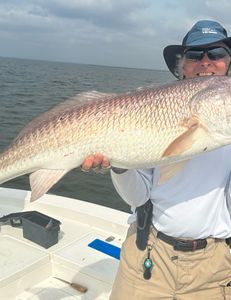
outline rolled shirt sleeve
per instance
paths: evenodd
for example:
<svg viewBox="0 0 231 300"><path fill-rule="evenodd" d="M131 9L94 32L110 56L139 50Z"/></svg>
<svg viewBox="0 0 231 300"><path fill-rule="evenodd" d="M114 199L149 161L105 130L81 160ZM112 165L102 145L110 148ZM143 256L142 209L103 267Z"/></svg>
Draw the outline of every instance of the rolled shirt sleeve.
<svg viewBox="0 0 231 300"><path fill-rule="evenodd" d="M112 169L111 174L112 181L116 190L123 200L130 205L132 209L139 206L143 205L150 197L150 193L152 184L153 173L153 169L139 169L135 170L128 170L121 174L116 174Z"/></svg>

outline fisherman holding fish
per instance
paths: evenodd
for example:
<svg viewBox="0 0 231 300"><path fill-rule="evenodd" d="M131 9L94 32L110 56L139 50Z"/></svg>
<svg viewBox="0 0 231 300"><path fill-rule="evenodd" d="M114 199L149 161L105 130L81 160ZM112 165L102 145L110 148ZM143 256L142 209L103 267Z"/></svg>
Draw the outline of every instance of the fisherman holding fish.
<svg viewBox="0 0 231 300"><path fill-rule="evenodd" d="M122 247L119 267L112 291L110 300L186 299L231 299L231 256L229 247L231 243L231 80L228 74L231 58L231 38L220 24L214 21L204 20L196 23L186 35L181 45L171 45L166 47L163 54L169 69L178 80L161 86L147 87L121 94L107 94L94 91L79 94L41 114L28 123L19 133L12 142L0 155L0 184L17 177L30 173L31 202L43 196L56 183L71 170L82 165L82 170L88 170L94 167L111 168L111 175L114 186L122 198L131 206L132 214L128 221L130 225L126 239Z"/></svg>
<svg viewBox="0 0 231 300"><path fill-rule="evenodd" d="M133 213L128 220L130 225L126 239L122 246L120 264L111 294L110 300L122 300L175 299L179 300L196 299L231 299L231 256L229 246L231 234L231 202L229 194L229 188L231 165L231 146L229 145L210 152L203 153L189 160L179 172L170 174L163 184L159 184L160 168L128 170L112 167L111 174L112 180L116 189L120 195L131 207ZM231 37L227 37L227 32L217 21L203 20L196 23L186 35L183 40L181 45L169 45L163 49L164 58L169 69L177 79L188 79L202 76L219 75L228 75L231 58ZM99 154L87 157L82 165L82 169L87 170L97 166L104 168L111 167L108 158ZM181 142L179 138L178 150L180 152Z"/></svg>

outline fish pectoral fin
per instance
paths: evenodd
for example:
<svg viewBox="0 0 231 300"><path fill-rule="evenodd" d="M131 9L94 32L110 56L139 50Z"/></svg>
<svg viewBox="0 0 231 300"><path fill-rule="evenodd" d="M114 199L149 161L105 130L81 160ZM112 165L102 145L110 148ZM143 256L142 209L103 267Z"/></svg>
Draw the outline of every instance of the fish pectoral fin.
<svg viewBox="0 0 231 300"><path fill-rule="evenodd" d="M36 200L42 196L70 170L57 170L45 169L41 169L37 171L36 171L29 176L30 183L31 189L31 202Z"/></svg>
<svg viewBox="0 0 231 300"><path fill-rule="evenodd" d="M158 181L158 185L164 184L167 181L173 177L178 173L184 168L188 161L187 159L186 161L182 161L177 163L172 164L163 166L160 167L160 176Z"/></svg>
<svg viewBox="0 0 231 300"><path fill-rule="evenodd" d="M183 134L178 137L167 147L162 155L162 157L167 157L180 155L191 148L197 139L198 139L203 135L205 131L203 127L199 122L195 121L196 122L191 122L191 123L187 130Z"/></svg>

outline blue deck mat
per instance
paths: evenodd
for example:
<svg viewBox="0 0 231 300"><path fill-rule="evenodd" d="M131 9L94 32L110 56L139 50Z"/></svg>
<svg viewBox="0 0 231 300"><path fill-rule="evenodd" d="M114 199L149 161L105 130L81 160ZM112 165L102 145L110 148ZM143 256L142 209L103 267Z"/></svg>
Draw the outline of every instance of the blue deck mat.
<svg viewBox="0 0 231 300"><path fill-rule="evenodd" d="M120 258L120 248L116 246L99 239L96 239L87 245L90 247L94 249L104 253L115 258L119 260Z"/></svg>

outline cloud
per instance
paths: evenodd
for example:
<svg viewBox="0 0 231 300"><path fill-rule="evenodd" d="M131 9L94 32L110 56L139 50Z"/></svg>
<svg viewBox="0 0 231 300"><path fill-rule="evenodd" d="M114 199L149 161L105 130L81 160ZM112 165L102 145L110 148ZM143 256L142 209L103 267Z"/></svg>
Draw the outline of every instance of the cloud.
<svg viewBox="0 0 231 300"><path fill-rule="evenodd" d="M47 1L38 0L24 1L9 0L6 2L0 1L0 33L1 37L6 39L20 41L30 48L32 53L38 55L37 51L40 48L40 54L45 52L45 47L50 54L53 50L53 56L64 60L65 52L67 58L75 59L74 48L78 57L86 62L88 58L90 63L94 60L88 56L93 56L102 63L104 54L108 64L109 57L116 58L116 52L119 53L121 46L125 48L124 55L129 55L132 51L136 51L135 45L155 35L155 30L150 28L146 21L148 8L150 7L151 1L130 0L124 1L120 0L76 1L51 0ZM84 49L84 45L89 48ZM33 48L38 46L37 50Z"/></svg>
<svg viewBox="0 0 231 300"><path fill-rule="evenodd" d="M103 0L93 1L88 0L84 1L80 0L65 1L61 0L51 0L47 1L41 0L22 1L10 0L5 1L0 1L0 27L1 32L6 31L10 34L21 32L23 34L32 32L44 34L45 33L61 33L65 31L68 35L72 33L73 38L85 35L86 40L94 37L94 33L100 40L105 37L105 41L110 41L114 37L119 39L127 33L139 35L139 32L148 32L148 27L144 25L145 21L138 17L150 4L149 0L142 1L142 6L140 0L129 0L125 1L117 0Z"/></svg>
<svg viewBox="0 0 231 300"><path fill-rule="evenodd" d="M144 8L152 3L148 0L143 1L135 0L125 1L119 0L115 0L107 1L109 0L87 1L70 1L68 2L64 0L52 0L46 3L46 8L52 15L63 18L81 19L90 22L95 25L101 27L118 28L135 26L136 25L132 17L133 14L140 10L146 9Z"/></svg>
<svg viewBox="0 0 231 300"><path fill-rule="evenodd" d="M83 63L106 64L121 66L152 68L166 68L162 56L162 48L168 44L179 44L186 33L198 19L206 18L219 20L230 32L229 12L231 8L229 1L221 0L218 7L216 2L212 0L203 1L195 0L191 2L180 0L164 0L160 1L146 0L22 0L0 0L0 34L1 42L0 55L53 60L70 61Z"/></svg>
<svg viewBox="0 0 231 300"><path fill-rule="evenodd" d="M50 1L42 0L21 1L11 0L7 0L7 2L1 1L0 4L0 12L3 19L14 16L16 19L11 19L11 23L16 23L20 26L18 22L20 18L22 19L23 17L33 25L33 21L41 20L54 19L52 20L59 19L65 21L69 19L75 22L82 20L98 27L111 28L118 30L118 28L133 28L139 26L134 16L143 11L150 6L151 2L150 0L138 1L140 0L129 0L125 1L119 0L84 0L86 1L78 0L48 0Z"/></svg>

